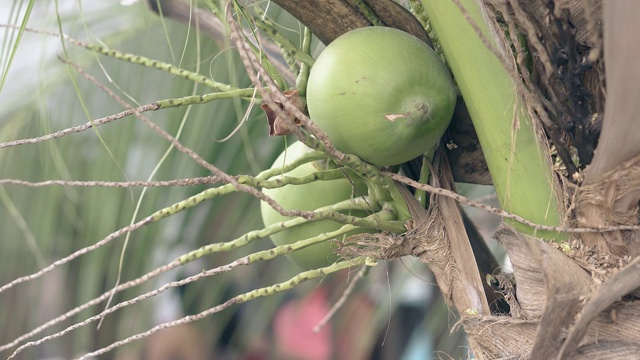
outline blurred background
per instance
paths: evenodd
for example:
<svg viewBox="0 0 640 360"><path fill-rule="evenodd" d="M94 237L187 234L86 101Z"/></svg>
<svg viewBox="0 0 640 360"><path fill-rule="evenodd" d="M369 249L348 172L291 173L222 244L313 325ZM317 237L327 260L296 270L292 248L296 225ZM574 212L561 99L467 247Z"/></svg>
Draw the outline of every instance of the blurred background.
<svg viewBox="0 0 640 360"><path fill-rule="evenodd" d="M294 290L235 306L196 322L164 330L99 357L109 359L415 359L468 357L462 333L448 334L456 316L447 309L426 267L411 257L381 264L370 271L332 321L316 334L311 331L338 300L357 269L303 284ZM135 107L158 100L208 93L208 89L167 73L96 54L50 35L4 27L0 64L4 80L0 92L0 143L45 135L123 111L123 107L60 60L59 56L70 60ZM35 280L22 283L0 294L0 347L52 319L112 289L116 285L122 254L121 282L133 280L191 250L210 243L228 241L262 226L257 198L241 193L216 198L131 233L126 248L123 236ZM24 275L31 274L127 225L212 186L126 187L29 186L0 183L0 286ZM24 20L29 28L63 33L80 40L170 63L237 87L251 86L241 62L233 48L181 23L156 16L143 2L63 1L56 2L16 1L0 3L1 24L19 27ZM170 148L170 144L135 117L130 116L96 128L37 143L0 148L0 179L86 181L167 180L208 176L208 172L184 154ZM77 357L159 324L201 312L242 293L288 279L301 271L285 259L280 258L241 268L170 290L107 316L99 329L95 322L20 353L16 359L63 359ZM149 118L227 174L255 174L269 167L285 146L285 137L269 137L265 115L242 98L146 113ZM114 296L113 305L171 282L230 262L247 254L273 246L266 238L239 250L202 258ZM273 4L259 3L294 43L299 44L303 27ZM90 307L23 342L37 340L104 311L106 302ZM491 194L491 188L469 187L462 189L471 198ZM485 223L487 235L498 220L474 213L474 221ZM18 347L9 345L0 354L5 359ZM315 55L321 50L318 40L313 42Z"/></svg>

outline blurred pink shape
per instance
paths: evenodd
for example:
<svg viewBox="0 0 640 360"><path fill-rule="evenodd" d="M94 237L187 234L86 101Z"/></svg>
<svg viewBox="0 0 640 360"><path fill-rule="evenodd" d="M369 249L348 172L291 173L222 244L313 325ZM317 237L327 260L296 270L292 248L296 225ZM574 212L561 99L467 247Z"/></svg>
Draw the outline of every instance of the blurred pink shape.
<svg viewBox="0 0 640 360"><path fill-rule="evenodd" d="M326 324L318 333L312 330L330 310L327 292L324 288L318 287L304 298L291 301L284 305L277 313L274 320L274 335L278 355L285 359L308 360L323 360L331 358L332 342L332 335L331 323Z"/></svg>

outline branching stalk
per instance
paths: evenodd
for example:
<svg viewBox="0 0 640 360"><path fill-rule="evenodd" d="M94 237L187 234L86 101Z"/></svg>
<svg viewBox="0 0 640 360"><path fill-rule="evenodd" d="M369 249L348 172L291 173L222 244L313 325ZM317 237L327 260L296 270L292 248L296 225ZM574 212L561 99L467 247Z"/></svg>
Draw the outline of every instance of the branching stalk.
<svg viewBox="0 0 640 360"><path fill-rule="evenodd" d="M252 19L257 27L264 32L279 45L284 50L283 53L309 66L313 66L315 59L300 49L295 44L285 37L277 30L272 21L267 18L262 18L261 14L258 13L259 17L253 17ZM255 6L254 9L258 9Z"/></svg>
<svg viewBox="0 0 640 360"><path fill-rule="evenodd" d="M331 273L354 267L358 267L364 265L371 265L364 256L350 260L338 262L325 268L306 271L299 274L286 281L239 295L222 304L213 307L195 315L184 317L178 320L158 325L142 333L136 334L95 351L82 356L77 360L90 359L110 351L126 344L149 336L160 330L195 321L200 320L206 317L219 312L233 305L249 301L258 298L275 294L292 289L301 283L310 280L323 277Z"/></svg>
<svg viewBox="0 0 640 360"><path fill-rule="evenodd" d="M309 64L302 63L300 67L300 71L296 80L296 87L298 91L299 96L303 98L306 97L306 91L308 79L311 67ZM312 35L311 30L305 26L303 34L302 47L301 51L307 54L310 54L311 43L312 39Z"/></svg>
<svg viewBox="0 0 640 360"><path fill-rule="evenodd" d="M215 253L229 251L246 245L255 240L267 237L279 232L284 231L309 222L310 221L302 218L294 218L270 225L262 229L249 232L234 240L227 242L210 244L202 247L180 257L179 260L182 264L187 263L208 255ZM369 199L355 198L320 208L316 212L320 214L342 212L352 210L371 210ZM393 214L386 212L379 212L364 219L368 222L371 228L383 228L389 225L389 220L394 220ZM380 209L373 209L377 211Z"/></svg>

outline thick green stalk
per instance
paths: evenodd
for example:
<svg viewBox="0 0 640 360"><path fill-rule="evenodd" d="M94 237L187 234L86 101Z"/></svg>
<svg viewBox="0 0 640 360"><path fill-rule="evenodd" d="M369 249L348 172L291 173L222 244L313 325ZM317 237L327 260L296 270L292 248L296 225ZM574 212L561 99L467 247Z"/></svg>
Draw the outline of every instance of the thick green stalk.
<svg viewBox="0 0 640 360"><path fill-rule="evenodd" d="M432 26L438 37L448 63L467 106L480 141L496 190L498 198L503 209L539 224L555 226L561 225L561 213L550 163L537 140L533 123L516 91L516 85L502 63L484 43L490 43L493 49L502 49L496 43L492 32L483 15L480 0L421 0ZM536 231L525 225L510 223L520 231L540 237L551 239L562 239L563 235L551 232ZM475 30L469 19L477 25ZM482 39L476 30L481 30Z"/></svg>

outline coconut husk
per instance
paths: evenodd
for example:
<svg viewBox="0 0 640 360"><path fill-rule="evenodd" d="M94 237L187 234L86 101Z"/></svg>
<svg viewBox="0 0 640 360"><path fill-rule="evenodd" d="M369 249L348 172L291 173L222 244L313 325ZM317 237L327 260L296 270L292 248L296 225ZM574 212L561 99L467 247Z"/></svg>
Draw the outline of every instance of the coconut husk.
<svg viewBox="0 0 640 360"><path fill-rule="evenodd" d="M563 1L521 0L487 0L494 10L488 14L498 28L507 28L510 40L503 45L509 49L509 43L518 44L517 34L526 35L527 48L513 47L518 63L519 74L515 74L514 78L520 77L528 89L528 93L522 94L528 107L532 108L532 118L538 118L554 147L555 154L562 164L562 170L568 178L574 180L579 177L579 171L592 161L599 134L599 126L604 107L604 71L601 58L602 48L601 26L602 18L601 0L567 0ZM580 162L576 165L573 153L577 153ZM533 62L530 71L527 62L528 57Z"/></svg>
<svg viewBox="0 0 640 360"><path fill-rule="evenodd" d="M640 156L636 156L612 170L580 187L576 204L576 214L577 222L580 226L601 227L620 225L638 225L638 197L640 186ZM633 258L640 255L640 232L627 230L602 233L581 234L580 239L587 246L596 248L599 252L610 254L617 258Z"/></svg>
<svg viewBox="0 0 640 360"><path fill-rule="evenodd" d="M605 62L607 73L607 106L605 111L601 137L593 161L586 170L576 206L576 213L579 225L588 224L593 226L638 225L638 202L640 198L640 143L637 138L640 128L640 107L637 100L640 96L640 69L637 65L637 60L640 55L640 43L627 41L628 34L637 33L640 28L637 19L640 9L640 2L624 0L605 3L603 14L604 18L604 38ZM609 253L619 258L640 256L640 239L637 231L623 231L597 235L581 236L587 245L596 247L600 252Z"/></svg>
<svg viewBox="0 0 640 360"><path fill-rule="evenodd" d="M640 337L640 300L623 296L640 286L640 260L630 264L598 287L594 278L571 258L556 247L536 238L520 234L506 224L495 233L495 238L505 247L514 266L513 279L517 289L516 295L510 298L511 312L502 316L463 316L458 325L463 327L475 345L473 349L477 357L483 359L553 359L557 358L586 359L627 359L632 354L637 354Z"/></svg>
<svg viewBox="0 0 640 360"><path fill-rule="evenodd" d="M434 195L430 198L429 209L425 210L405 188L401 189L413 218L413 222L405 236L406 240L411 244L412 254L428 265L449 305L456 308L459 313L489 314L490 310L482 279L481 279L471 243L466 231L460 208L457 202L450 198L438 195ZM432 176L433 185L454 191L453 179L447 159L443 152L439 152L436 163L439 173Z"/></svg>

